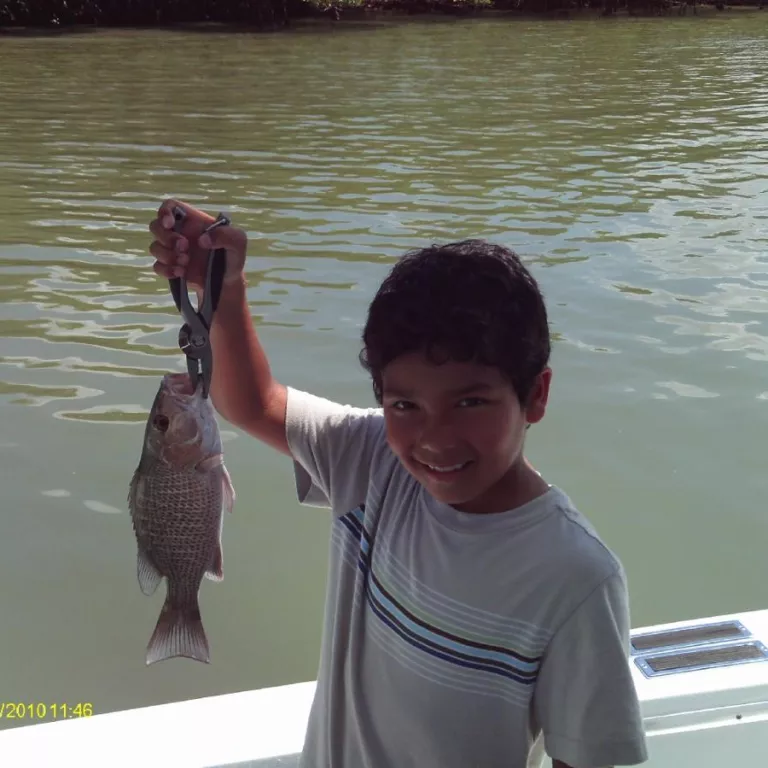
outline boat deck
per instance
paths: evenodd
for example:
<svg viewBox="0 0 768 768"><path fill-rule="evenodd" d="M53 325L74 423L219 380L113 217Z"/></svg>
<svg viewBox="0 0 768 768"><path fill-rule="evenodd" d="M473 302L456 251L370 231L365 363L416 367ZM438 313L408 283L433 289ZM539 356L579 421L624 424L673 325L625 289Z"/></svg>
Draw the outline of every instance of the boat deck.
<svg viewBox="0 0 768 768"><path fill-rule="evenodd" d="M637 629L633 634L633 654L629 661L641 701L651 757L645 768L752 768L768 764L768 651L763 643L768 639L768 610ZM309 682L209 697L104 714L86 718L43 723L0 731L0 764L20 768L38 768L77 764L79 768L160 768L293 768L297 764L315 688L314 680Z"/></svg>

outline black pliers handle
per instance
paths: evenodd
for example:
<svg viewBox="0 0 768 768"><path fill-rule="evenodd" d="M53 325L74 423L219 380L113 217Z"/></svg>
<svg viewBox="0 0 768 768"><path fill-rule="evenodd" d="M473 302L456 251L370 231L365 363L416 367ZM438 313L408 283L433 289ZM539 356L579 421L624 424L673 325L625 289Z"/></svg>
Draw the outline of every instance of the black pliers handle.
<svg viewBox="0 0 768 768"><path fill-rule="evenodd" d="M209 334L213 315L217 307L221 291L226 264L226 249L215 249L210 252L208 262L202 302L196 311L191 304L185 278L178 277L169 279L170 288L175 303L185 322L179 333L179 346L186 356L188 372L193 389L197 390L198 384L202 382L202 395L206 399L209 395L213 366L213 357ZM184 210L177 206L173 211L175 223L174 231L179 232L186 217ZM204 232L208 232L217 227L229 225L231 220L223 214L219 214L218 218Z"/></svg>

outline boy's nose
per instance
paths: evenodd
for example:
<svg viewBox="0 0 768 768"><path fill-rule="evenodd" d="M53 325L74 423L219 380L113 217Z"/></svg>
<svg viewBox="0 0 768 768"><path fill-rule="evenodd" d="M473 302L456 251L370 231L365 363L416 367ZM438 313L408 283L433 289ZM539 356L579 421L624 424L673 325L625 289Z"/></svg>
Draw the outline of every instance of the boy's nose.
<svg viewBox="0 0 768 768"><path fill-rule="evenodd" d="M424 453L432 455L433 459L445 455L457 447L459 442L457 436L452 428L444 422L431 424L422 431L418 443L421 449Z"/></svg>

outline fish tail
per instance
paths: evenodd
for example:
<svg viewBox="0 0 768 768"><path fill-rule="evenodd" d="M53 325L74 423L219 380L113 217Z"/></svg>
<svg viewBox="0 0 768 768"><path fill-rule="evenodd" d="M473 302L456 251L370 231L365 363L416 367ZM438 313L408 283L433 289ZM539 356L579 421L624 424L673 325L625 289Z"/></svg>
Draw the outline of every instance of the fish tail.
<svg viewBox="0 0 768 768"><path fill-rule="evenodd" d="M202 623L197 599L184 605L173 605L167 598L147 647L146 661L147 665L173 657L186 657L210 664L210 655L208 643Z"/></svg>

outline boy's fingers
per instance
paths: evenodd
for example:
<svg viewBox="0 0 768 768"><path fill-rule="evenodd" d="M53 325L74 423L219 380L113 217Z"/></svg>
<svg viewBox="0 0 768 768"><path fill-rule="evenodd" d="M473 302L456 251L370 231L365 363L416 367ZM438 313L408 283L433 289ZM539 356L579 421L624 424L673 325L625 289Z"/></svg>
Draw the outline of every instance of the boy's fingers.
<svg viewBox="0 0 768 768"><path fill-rule="evenodd" d="M161 218L158 218L150 222L149 229L156 239L164 243L170 244L175 237L179 235L165 226Z"/></svg>
<svg viewBox="0 0 768 768"><path fill-rule="evenodd" d="M167 279L170 279L177 276L174 271L174 268L166 265L159 262L154 262L153 269L156 274Z"/></svg>
<svg viewBox="0 0 768 768"><path fill-rule="evenodd" d="M157 241L155 241L150 245L149 252L156 260L162 264L167 265L172 267L176 264L179 254L171 248L169 248Z"/></svg>
<svg viewBox="0 0 768 768"><path fill-rule="evenodd" d="M245 250L247 238L243 230L229 226L223 226L216 228L201 236L198 242L200 246L207 249L214 248L224 248L232 252L240 253Z"/></svg>
<svg viewBox="0 0 768 768"><path fill-rule="evenodd" d="M168 198L162 203L158 210L158 219L161 220L166 216L170 216L173 220L173 209L178 207L187 212L187 207L182 203L172 198Z"/></svg>
<svg viewBox="0 0 768 768"><path fill-rule="evenodd" d="M184 208L184 206L174 199L165 200L158 210L157 221L165 231L171 231L175 225L174 208L179 207Z"/></svg>
<svg viewBox="0 0 768 768"><path fill-rule="evenodd" d="M160 220L157 219L150 223L149 229L156 239L156 241L161 243L168 248L175 248L181 251L188 251L188 241L186 237L179 233L173 232L166 229Z"/></svg>

